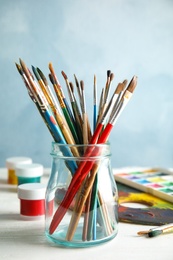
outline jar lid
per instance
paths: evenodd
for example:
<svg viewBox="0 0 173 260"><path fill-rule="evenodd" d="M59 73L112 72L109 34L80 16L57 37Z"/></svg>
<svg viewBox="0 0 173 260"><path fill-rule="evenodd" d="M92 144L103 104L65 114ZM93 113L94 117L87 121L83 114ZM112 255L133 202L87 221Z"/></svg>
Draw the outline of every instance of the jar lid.
<svg viewBox="0 0 173 260"><path fill-rule="evenodd" d="M16 176L21 177L35 177L42 176L43 174L43 166L40 164L32 163L30 164L17 164L15 169L16 171Z"/></svg>
<svg viewBox="0 0 173 260"><path fill-rule="evenodd" d="M37 183L28 183L26 184L22 184L18 186L18 197L19 199L32 200L38 200L45 199L46 186L45 184Z"/></svg>
<svg viewBox="0 0 173 260"><path fill-rule="evenodd" d="M15 169L16 165L19 164L28 164L32 163L32 159L28 157L10 157L12 158L7 158L6 161L6 167L10 169Z"/></svg>

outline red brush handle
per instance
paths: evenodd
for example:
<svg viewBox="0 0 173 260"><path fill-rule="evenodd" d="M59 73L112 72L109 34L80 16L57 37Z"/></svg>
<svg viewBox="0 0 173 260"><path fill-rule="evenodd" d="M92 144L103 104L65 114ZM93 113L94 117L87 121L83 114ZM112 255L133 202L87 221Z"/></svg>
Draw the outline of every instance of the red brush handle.
<svg viewBox="0 0 173 260"><path fill-rule="evenodd" d="M98 140L97 144L101 144L106 143L111 131L113 127L113 125L109 123L108 123L105 128L100 137Z"/></svg>

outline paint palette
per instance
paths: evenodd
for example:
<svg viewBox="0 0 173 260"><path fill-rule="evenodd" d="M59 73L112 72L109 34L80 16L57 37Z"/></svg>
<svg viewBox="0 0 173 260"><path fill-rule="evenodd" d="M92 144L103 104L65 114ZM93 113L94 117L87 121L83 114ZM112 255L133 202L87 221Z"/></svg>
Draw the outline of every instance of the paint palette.
<svg viewBox="0 0 173 260"><path fill-rule="evenodd" d="M129 186L143 191L165 200L173 203L173 169L155 168L149 168L133 167L129 167L127 168L113 169L115 180L119 182Z"/></svg>

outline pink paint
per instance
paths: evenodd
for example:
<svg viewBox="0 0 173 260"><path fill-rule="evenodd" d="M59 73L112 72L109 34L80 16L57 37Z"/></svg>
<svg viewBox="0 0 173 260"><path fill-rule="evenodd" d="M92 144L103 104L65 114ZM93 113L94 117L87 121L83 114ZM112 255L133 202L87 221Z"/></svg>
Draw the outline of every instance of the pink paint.
<svg viewBox="0 0 173 260"><path fill-rule="evenodd" d="M164 186L162 185L160 185L156 183L152 183L154 184L147 184L146 186L154 188L160 188Z"/></svg>

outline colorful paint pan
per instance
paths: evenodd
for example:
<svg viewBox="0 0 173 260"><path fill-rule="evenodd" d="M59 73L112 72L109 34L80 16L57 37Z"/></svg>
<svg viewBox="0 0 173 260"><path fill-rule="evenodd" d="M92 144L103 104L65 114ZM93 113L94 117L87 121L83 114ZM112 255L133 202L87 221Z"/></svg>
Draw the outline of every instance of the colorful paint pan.
<svg viewBox="0 0 173 260"><path fill-rule="evenodd" d="M143 171L141 167L138 169L139 168L134 169L134 166L131 170L131 168L115 169L113 170L114 174L115 180L121 183L137 189L153 195L160 198L173 203L173 170L166 169L160 168L143 168Z"/></svg>

